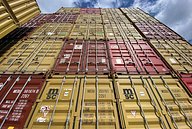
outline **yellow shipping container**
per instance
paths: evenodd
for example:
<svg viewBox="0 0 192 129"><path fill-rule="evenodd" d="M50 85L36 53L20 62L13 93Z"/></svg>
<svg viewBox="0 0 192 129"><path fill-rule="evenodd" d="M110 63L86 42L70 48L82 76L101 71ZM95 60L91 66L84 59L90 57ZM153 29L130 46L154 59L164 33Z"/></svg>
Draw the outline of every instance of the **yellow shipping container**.
<svg viewBox="0 0 192 129"><path fill-rule="evenodd" d="M97 128L106 129L120 129L119 123L116 106L113 87L111 78L110 80L105 76L84 76L86 77L80 76L60 76L54 75L53 78L47 80L47 84L45 89L39 101L37 101L37 106L33 114L33 116L29 123L27 128L30 129L53 128L61 129L65 128L72 129L72 128L79 129L79 128L86 129L93 129Z"/></svg>
<svg viewBox="0 0 192 129"><path fill-rule="evenodd" d="M192 51L192 46L186 43L182 43L180 40L181 43L178 42L173 40L150 40L150 42L163 57L168 63L176 72L183 73L192 73L192 61L190 56Z"/></svg>
<svg viewBox="0 0 192 129"><path fill-rule="evenodd" d="M59 9L56 13L80 13L80 8L63 8L63 7Z"/></svg>
<svg viewBox="0 0 192 129"><path fill-rule="evenodd" d="M132 38L135 39L143 39L141 35L139 33L134 27L134 26L130 24L126 24L122 23L123 24L106 24L104 25L107 38L109 39L113 39L114 40L115 38L122 37L122 35L125 35L127 38L132 39Z"/></svg>
<svg viewBox="0 0 192 129"><path fill-rule="evenodd" d="M117 90L117 97L119 100L119 109L121 109L121 122L124 128L135 129L146 128L155 129L160 128L164 129L165 128L169 128L174 129L172 128L184 129L191 128L192 126L191 124L192 120L191 114L192 110L192 104L190 99L182 87L178 80L173 78L170 76L129 76L125 77L126 76L115 79L115 86Z"/></svg>
<svg viewBox="0 0 192 129"><path fill-rule="evenodd" d="M146 13L137 8L120 8L120 10L124 13L134 22L138 22L142 20L143 21L152 21L157 23L160 22L156 19L152 17Z"/></svg>
<svg viewBox="0 0 192 129"><path fill-rule="evenodd" d="M50 71L54 64L64 42L61 40L49 40L31 39L27 39L29 40L24 40L19 41L18 46L16 44L16 48L6 57L4 57L2 62L0 62L0 68L1 66L0 72L3 73L27 73L45 73L49 71Z"/></svg>
<svg viewBox="0 0 192 129"><path fill-rule="evenodd" d="M96 40L94 39L101 40L99 39L104 40L105 38L103 26L103 24L75 24L73 30L72 30L70 35L69 38L72 39L87 39Z"/></svg>
<svg viewBox="0 0 192 129"><path fill-rule="evenodd" d="M40 38L38 39L42 38L40 39L51 38L67 38L71 31L74 25L70 23L46 23L39 28L34 31L30 36L32 38Z"/></svg>
<svg viewBox="0 0 192 129"><path fill-rule="evenodd" d="M102 15L98 14L80 14L77 20L76 19L76 23L81 24L89 24L87 23L94 24L102 24Z"/></svg>
<svg viewBox="0 0 192 129"><path fill-rule="evenodd" d="M31 19L35 16L39 14L40 12L39 8L36 2L36 0L1 0L0 9L0 13L4 15L1 15L0 18L0 38L2 38L10 32L12 31L21 25L25 23Z"/></svg>
<svg viewBox="0 0 192 129"><path fill-rule="evenodd" d="M25 23L32 18L40 13L40 11L37 4L35 0L9 0L7 1L13 12L18 20L20 24L24 24Z"/></svg>
<svg viewBox="0 0 192 129"><path fill-rule="evenodd" d="M3 5L1 1L0 8L0 15L1 13L0 18L0 39L6 35L10 32L17 28L19 26L17 25L16 25L15 21L12 19L10 13L9 15L9 11L8 13L6 9Z"/></svg>

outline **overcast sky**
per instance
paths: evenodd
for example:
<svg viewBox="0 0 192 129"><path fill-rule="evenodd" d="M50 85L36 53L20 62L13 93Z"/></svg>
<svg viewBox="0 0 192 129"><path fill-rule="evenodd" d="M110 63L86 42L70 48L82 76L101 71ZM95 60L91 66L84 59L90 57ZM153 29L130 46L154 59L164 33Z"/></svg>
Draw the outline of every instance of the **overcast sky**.
<svg viewBox="0 0 192 129"><path fill-rule="evenodd" d="M192 6L192 0L37 0L38 3L43 14L44 13L52 13L56 11L61 7L90 7L94 7L109 8L130 7L138 7L142 9L152 15L165 24L174 30L186 39L192 43L192 9L191 4Z"/></svg>

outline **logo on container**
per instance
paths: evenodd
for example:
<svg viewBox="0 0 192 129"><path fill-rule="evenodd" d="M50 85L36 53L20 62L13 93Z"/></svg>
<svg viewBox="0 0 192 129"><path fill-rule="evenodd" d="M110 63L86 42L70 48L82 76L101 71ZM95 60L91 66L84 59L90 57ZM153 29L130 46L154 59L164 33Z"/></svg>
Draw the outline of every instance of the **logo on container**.
<svg viewBox="0 0 192 129"><path fill-rule="evenodd" d="M48 91L46 99L56 99L57 94L58 96L59 89L49 89L49 93Z"/></svg>
<svg viewBox="0 0 192 129"><path fill-rule="evenodd" d="M124 94L126 99L134 99L134 95L132 89L123 89Z"/></svg>
<svg viewBox="0 0 192 129"><path fill-rule="evenodd" d="M50 110L51 106L43 105L42 107L41 105L40 112L43 113L43 117L39 117L37 118L37 122L46 122L47 117L46 119L46 117Z"/></svg>

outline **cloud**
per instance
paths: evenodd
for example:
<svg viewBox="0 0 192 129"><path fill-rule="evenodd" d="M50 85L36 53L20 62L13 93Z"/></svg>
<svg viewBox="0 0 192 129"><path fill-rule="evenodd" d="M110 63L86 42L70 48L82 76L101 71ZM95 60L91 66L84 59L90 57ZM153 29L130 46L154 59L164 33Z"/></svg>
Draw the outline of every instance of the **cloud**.
<svg viewBox="0 0 192 129"><path fill-rule="evenodd" d="M74 7L74 2L77 0L53 0L55 1L51 0L37 0L37 2L40 8L42 13L52 13L56 12L59 8L64 7Z"/></svg>
<svg viewBox="0 0 192 129"><path fill-rule="evenodd" d="M179 0L158 0L154 1L140 0L135 0L132 6L134 7L138 7L142 9L150 14L154 15L155 17L156 18L168 26L182 36L187 40L192 42L192 28L191 30L192 22L192 7L191 9L192 2L191 0L187 0L183 1Z"/></svg>
<svg viewBox="0 0 192 129"><path fill-rule="evenodd" d="M98 7L98 5L100 6L99 7L104 8L114 8L115 6L116 0L97 0L99 4L96 6Z"/></svg>
<svg viewBox="0 0 192 129"><path fill-rule="evenodd" d="M75 7L81 7L94 8L97 3L97 0L84 0L78 1L78 0L74 2L73 3Z"/></svg>

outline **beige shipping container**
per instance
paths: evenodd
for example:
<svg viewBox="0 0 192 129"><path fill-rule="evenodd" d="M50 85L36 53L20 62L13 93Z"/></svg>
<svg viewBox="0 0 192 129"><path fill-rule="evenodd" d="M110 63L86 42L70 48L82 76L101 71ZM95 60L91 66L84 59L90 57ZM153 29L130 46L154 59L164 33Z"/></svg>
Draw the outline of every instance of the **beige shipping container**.
<svg viewBox="0 0 192 129"><path fill-rule="evenodd" d="M174 79L171 77L165 77L161 76L159 77L151 77L148 79L149 83L150 86L153 91L159 102L159 104L163 111L167 113L166 117L168 121L171 128L176 128L183 129L192 128L192 103L191 99L184 90L182 85L179 83L178 79Z"/></svg>
<svg viewBox="0 0 192 129"><path fill-rule="evenodd" d="M56 13L80 13L80 8L63 8L63 7L59 9Z"/></svg>
<svg viewBox="0 0 192 129"><path fill-rule="evenodd" d="M192 127L191 125L192 119L191 115L192 109L192 104L188 96L177 79L174 79L170 76L128 76L126 77L119 77L119 79L115 79L115 86L117 90L117 98L119 98L119 106L121 110L121 122L124 128L131 129L151 128L149 129L170 128L187 129Z"/></svg>
<svg viewBox="0 0 192 129"><path fill-rule="evenodd" d="M46 88L45 89L40 99L37 103L38 103L31 119L27 128L32 129L38 129L47 128L54 129L52 128L59 129L68 128L72 128L73 124L73 118L75 111L75 106L77 102L77 97L80 83L80 79L74 76L62 77L64 76L55 76L52 78L47 80Z"/></svg>
<svg viewBox="0 0 192 129"><path fill-rule="evenodd" d="M4 59L0 64L1 69L0 70L1 73L27 73L25 74L32 73L45 73L49 71L50 71L54 64L64 42L61 40L49 40L33 39L29 39L27 40L23 40L19 41L18 46L6 57Z"/></svg>
<svg viewBox="0 0 192 129"><path fill-rule="evenodd" d="M77 39L75 38L80 39L86 39L86 37L88 32L87 31L89 27L89 24L75 24L74 27L69 36L69 39Z"/></svg>
<svg viewBox="0 0 192 129"><path fill-rule="evenodd" d="M88 32L87 39L91 39L94 40L95 39L100 40L104 40L105 38L104 31L103 26L104 28L103 24L92 24L94 25L90 24Z"/></svg>
<svg viewBox="0 0 192 129"><path fill-rule="evenodd" d="M113 39L114 41L115 37L118 39L118 37L122 37L122 35L124 35L131 40L131 39L135 39L140 40L138 39L143 39L139 32L135 29L133 25L129 24L125 24L124 23L120 24L106 24L104 25L107 38L109 39Z"/></svg>
<svg viewBox="0 0 192 129"><path fill-rule="evenodd" d="M37 106L33 114L32 118L27 125L27 129L35 129L48 128L53 129L53 128L57 129L61 129L65 128L70 129L80 129L78 128L87 129L93 129L97 128L104 129L119 129L120 127L117 112L113 89L112 80L107 78L106 76L74 76L68 76L54 75L53 77L47 80L47 84L45 89L39 101L37 101Z"/></svg>
<svg viewBox="0 0 192 129"><path fill-rule="evenodd" d="M165 40L150 40L150 42L163 57L168 63L176 72L183 73L192 73L192 61L190 56L191 54L191 48L192 48L189 44L185 43L184 44L180 43L175 44L175 41Z"/></svg>
<svg viewBox="0 0 192 129"><path fill-rule="evenodd" d="M87 129L96 129L94 128L103 129L118 129L120 128L119 123L116 106L114 94L114 88L113 90L112 80L107 78L106 76L87 76L82 79L82 84L80 92L79 100L80 100L78 108L78 116L76 120L75 127L75 129L80 129L78 128Z"/></svg>
<svg viewBox="0 0 192 129"><path fill-rule="evenodd" d="M46 23L44 24L40 27L35 30L29 37L34 38L44 39L47 38L67 38L69 35L74 25L70 23Z"/></svg>
<svg viewBox="0 0 192 129"><path fill-rule="evenodd" d="M87 39L96 40L94 39L101 40L99 39L104 40L105 38L104 32L103 25L103 24L75 24L73 29L70 34L69 38L72 39Z"/></svg>
<svg viewBox="0 0 192 129"><path fill-rule="evenodd" d="M171 46L178 52L182 54L184 55L182 56L186 56L191 63L192 61L192 45L186 42L187 41L179 40L167 40L166 42Z"/></svg>
<svg viewBox="0 0 192 129"><path fill-rule="evenodd" d="M8 55L13 51L14 51L14 50L19 44L20 43L22 42L17 42L13 39L9 39L11 40L3 41L0 45L0 49L1 47L0 54L1 54L0 58L0 62L1 62L6 58L7 58Z"/></svg>
<svg viewBox="0 0 192 129"><path fill-rule="evenodd" d="M118 24L122 23L129 24L131 23L121 12L119 9L117 12L117 9L101 9L102 11L103 23L107 23L105 24L111 23L116 24L114 23Z"/></svg>
<svg viewBox="0 0 192 129"><path fill-rule="evenodd" d="M147 22L151 21L156 23L160 22L158 20L152 17L148 14L137 8L120 8L120 10L124 13L134 22L138 22L142 20L143 21L149 21Z"/></svg>
<svg viewBox="0 0 192 129"><path fill-rule="evenodd" d="M102 15L96 14L80 14L77 20L76 19L76 23L81 24L90 24L88 23L93 24L102 24L103 23L102 20Z"/></svg>

